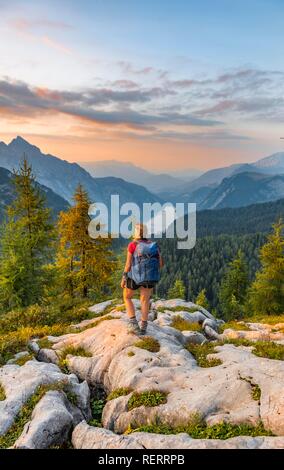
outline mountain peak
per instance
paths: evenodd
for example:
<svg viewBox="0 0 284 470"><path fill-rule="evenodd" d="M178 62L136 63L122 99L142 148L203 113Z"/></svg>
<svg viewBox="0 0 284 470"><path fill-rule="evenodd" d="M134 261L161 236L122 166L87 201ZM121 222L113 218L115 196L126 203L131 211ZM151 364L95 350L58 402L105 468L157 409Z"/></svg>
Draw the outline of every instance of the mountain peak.
<svg viewBox="0 0 284 470"><path fill-rule="evenodd" d="M12 139L12 140L9 145L13 144L14 143L23 143L31 145L32 144L28 144L30 143L22 137L20 136L15 137L17 138Z"/></svg>
<svg viewBox="0 0 284 470"><path fill-rule="evenodd" d="M8 148L13 150L23 152L21 153L27 152L31 153L33 151L38 151L40 155L41 154L40 150L37 146L33 145L26 140L22 137L20 136L18 136L12 140L8 145Z"/></svg>

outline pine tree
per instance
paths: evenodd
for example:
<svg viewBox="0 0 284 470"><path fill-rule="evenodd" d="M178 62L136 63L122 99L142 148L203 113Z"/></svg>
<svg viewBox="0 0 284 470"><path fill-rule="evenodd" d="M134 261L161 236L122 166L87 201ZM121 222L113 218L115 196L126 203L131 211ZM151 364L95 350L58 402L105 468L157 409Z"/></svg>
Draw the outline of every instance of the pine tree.
<svg viewBox="0 0 284 470"><path fill-rule="evenodd" d="M248 271L243 252L239 249L237 256L230 264L221 283L219 294L220 306L221 312L224 318L228 320L232 318L241 317L243 312L243 307L247 292L248 284Z"/></svg>
<svg viewBox="0 0 284 470"><path fill-rule="evenodd" d="M181 279L177 279L174 284L168 291L168 298L171 299L185 299L185 295L186 289L184 284L182 280Z"/></svg>
<svg viewBox="0 0 284 470"><path fill-rule="evenodd" d="M202 289L198 295L195 301L196 304L206 309L207 311L210 308L209 303L206 296L206 290L204 289Z"/></svg>
<svg viewBox="0 0 284 470"><path fill-rule="evenodd" d="M40 191L35 181L31 166L29 166L25 156L19 170L13 172L12 180L14 187L14 200L6 210L6 219L1 229L2 234L1 243L0 266L0 291L2 307L6 309L25 306L40 301L47 280L44 266L51 258L51 246L54 234L51 219L50 209L45 207L45 197Z"/></svg>
<svg viewBox="0 0 284 470"><path fill-rule="evenodd" d="M74 195L74 205L66 212L62 212L59 217L58 229L59 233L59 243L56 263L59 273L59 283L63 294L73 298L78 297L85 298L93 294L98 297L105 291L110 283L111 275L115 266L112 253L110 250L111 238L100 238L92 239L87 231L91 220L88 211L90 203L87 193L80 184Z"/></svg>
<svg viewBox="0 0 284 470"><path fill-rule="evenodd" d="M280 219L279 222L273 225L273 232L267 237L267 243L262 246L260 250L260 258L261 268L256 274L256 278L249 290L248 303L248 309L250 309L250 313L259 314L284 314L284 238L283 233L284 225Z"/></svg>

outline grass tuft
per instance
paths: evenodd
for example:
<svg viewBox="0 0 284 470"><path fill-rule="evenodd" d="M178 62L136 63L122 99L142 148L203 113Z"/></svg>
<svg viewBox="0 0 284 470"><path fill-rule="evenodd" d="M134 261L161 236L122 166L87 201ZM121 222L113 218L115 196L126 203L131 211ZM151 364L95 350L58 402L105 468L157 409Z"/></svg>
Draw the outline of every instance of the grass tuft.
<svg viewBox="0 0 284 470"><path fill-rule="evenodd" d="M257 315L246 317L243 321L251 323L261 323L273 325L279 323L284 323L284 313L281 315Z"/></svg>
<svg viewBox="0 0 284 470"><path fill-rule="evenodd" d="M201 344L188 344L186 348L194 357L199 367L214 367L219 365L223 363L222 362L219 358L207 358L207 355L211 354L215 352L216 343L212 343L208 342L207 343Z"/></svg>
<svg viewBox="0 0 284 470"><path fill-rule="evenodd" d="M0 383L0 401L4 401L6 398L6 396L4 388Z"/></svg>
<svg viewBox="0 0 284 470"><path fill-rule="evenodd" d="M241 323L237 321L233 320L228 322L220 326L220 332L223 333L225 329L232 329L238 331L250 331L250 329L245 323Z"/></svg>
<svg viewBox="0 0 284 470"><path fill-rule="evenodd" d="M128 395L129 394L132 392L132 389L128 388L119 388L115 390L114 390L108 395L107 400L108 401L110 401L119 397Z"/></svg>
<svg viewBox="0 0 284 470"><path fill-rule="evenodd" d="M51 305L33 305L29 307L11 311L0 316L0 366L3 365L17 353L27 348L27 345L30 340L36 338L43 338L48 335L55 336L59 336L68 333L74 333L74 331L69 325L78 323L84 320L99 317L98 322L102 319L111 319L106 317L106 313L114 307L112 305L108 307L100 314L95 314L89 311L89 306L91 305L91 301L82 302L82 300L73 300L63 299L57 302L52 299ZM50 344L47 341L40 346L49 348Z"/></svg>
<svg viewBox="0 0 284 470"><path fill-rule="evenodd" d="M261 397L261 390L258 384L251 384L252 388L252 397L254 400L259 402Z"/></svg>
<svg viewBox="0 0 284 470"><path fill-rule="evenodd" d="M249 346L253 347L252 353L259 357L262 357L270 359L279 360L284 360L284 345L275 343L270 341L255 341L255 342L244 339L229 339L224 342L219 344L232 344L236 346Z"/></svg>
<svg viewBox="0 0 284 470"><path fill-rule="evenodd" d="M175 312L183 311L191 313L197 312L202 310L201 309L199 306L193 307L179 306L175 306L177 307L159 307L158 306L157 311L163 313L166 311L170 311Z"/></svg>
<svg viewBox="0 0 284 470"><path fill-rule="evenodd" d="M49 339L48 341L48 337L43 337L45 338L40 338L37 342L37 343L41 350L42 349L51 349L53 345L53 344Z"/></svg>
<svg viewBox="0 0 284 470"><path fill-rule="evenodd" d="M128 402L128 410L131 410L138 407L142 406L149 407L153 407L158 406L167 402L167 393L155 390L148 390L150 391L138 392L134 392L130 398Z"/></svg>
<svg viewBox="0 0 284 470"><path fill-rule="evenodd" d="M278 344L272 342L266 341L259 341L253 342L246 339L227 339L224 341L212 342L208 342L201 345L197 344L190 344L186 346L186 349L193 355L197 362L200 367L212 367L220 365L223 362L218 358L214 358L208 359L207 355L214 353L216 346L221 346L225 344L232 344L237 347L240 346L253 347L252 353L259 357L262 357L275 360L284 360L284 345Z"/></svg>
<svg viewBox="0 0 284 470"><path fill-rule="evenodd" d="M66 359L68 355L84 357L92 357L91 353L87 351L82 347L67 346L67 347L62 350L60 355L59 366L63 371L69 373L67 361Z"/></svg>
<svg viewBox="0 0 284 470"><path fill-rule="evenodd" d="M135 346L139 348L147 350L154 353L159 351L160 349L160 343L154 338L150 336L145 336L144 338L136 342L134 345Z"/></svg>
<svg viewBox="0 0 284 470"><path fill-rule="evenodd" d="M261 422L254 426L247 424L236 425L222 422L209 427L202 421L194 420L185 426L174 427L164 424L157 424L142 426L135 429L128 429L127 433L134 432L143 432L163 434L173 434L186 433L191 437L195 439L219 439L224 440L238 436L250 436L254 437L259 436L273 436L272 431L266 430Z"/></svg>
<svg viewBox="0 0 284 470"><path fill-rule="evenodd" d="M127 356L132 357L136 354L135 353L134 351L129 351L127 354Z"/></svg>
<svg viewBox="0 0 284 470"><path fill-rule="evenodd" d="M180 331L202 331L202 330L201 326L197 323L193 323L188 321L188 320L183 319L180 315L175 315L173 318L171 325L171 327L172 327Z"/></svg>

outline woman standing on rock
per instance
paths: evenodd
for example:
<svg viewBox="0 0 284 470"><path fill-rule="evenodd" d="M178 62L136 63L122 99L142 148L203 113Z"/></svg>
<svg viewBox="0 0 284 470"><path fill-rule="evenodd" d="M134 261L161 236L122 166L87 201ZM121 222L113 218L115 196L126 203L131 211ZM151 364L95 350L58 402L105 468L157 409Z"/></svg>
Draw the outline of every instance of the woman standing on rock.
<svg viewBox="0 0 284 470"><path fill-rule="evenodd" d="M121 284L121 286L124 290L124 299L129 322L129 330L134 333L144 335L146 334L151 294L155 285L160 280L160 269L163 263L159 248L156 242L151 240L147 239L147 229L145 225L136 223L135 227L134 240L128 245L127 254L127 258ZM134 292L140 288L141 316L141 329L136 318L134 305L132 299Z"/></svg>

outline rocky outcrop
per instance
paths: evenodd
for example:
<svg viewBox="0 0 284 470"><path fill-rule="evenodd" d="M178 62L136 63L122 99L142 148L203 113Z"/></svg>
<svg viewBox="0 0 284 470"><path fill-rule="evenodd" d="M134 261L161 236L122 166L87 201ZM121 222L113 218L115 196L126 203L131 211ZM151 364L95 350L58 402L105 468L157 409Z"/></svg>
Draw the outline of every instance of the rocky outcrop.
<svg viewBox="0 0 284 470"><path fill-rule="evenodd" d="M26 362L23 366L13 365L6 365L0 369L0 383L5 391L6 399L0 402L0 436L5 434L12 425L16 417L24 405L37 391L40 386L59 386L65 391L73 395L77 405L73 410L74 423L84 419L90 419L91 415L90 406L90 395L89 388L86 382L79 383L78 378L73 374L66 375L55 365L50 363L48 364L33 360Z"/></svg>
<svg viewBox="0 0 284 470"><path fill-rule="evenodd" d="M5 392L5 399L0 402L0 437L9 430L23 406L37 391L40 386L47 386L46 392L31 412L31 417L13 447L18 448L45 448L63 445L72 433L72 441L75 448L270 448L284 447L284 361L267 359L253 354L253 346L239 346L216 343L215 350L208 358L219 359L214 367L200 367L194 357L186 348L190 344L197 345L206 342L205 332L196 331L196 325L213 319L211 314L197 305L179 300L153 302L151 309L147 337L140 338L128 332L126 314L123 306L115 307L111 301L92 307L95 318L86 320L73 326L74 332L57 337L49 336L50 347L42 348L37 340L32 341L29 348L36 357L23 365L9 364L0 369L0 384ZM238 437L224 441L213 439L192 439L186 434L164 435L135 432L129 435L123 435L127 430L157 423L171 427L186 426L196 415L209 426L221 423L258 425L261 421L265 429L280 437ZM283 335L283 324L265 326L249 323L249 330L225 330L221 338L249 338L253 341L261 337L269 341L281 342L281 337L276 335ZM85 423L91 418L90 403L90 390L103 390L107 394L123 388L123 393L105 403L102 418L103 428L96 428ZM167 399L152 406L140 404L129 405L134 393L161 391ZM192 326L193 330L181 331L173 327L176 315ZM63 373L58 366L62 353L70 374ZM135 301L138 319L140 315L139 302ZM65 357L67 347L72 353Z"/></svg>
<svg viewBox="0 0 284 470"><path fill-rule="evenodd" d="M137 427L158 421L173 426L186 425L196 413L209 425L225 421L233 424L246 423L255 425L261 420L265 427L278 435L284 434L284 422L281 417L284 413L284 362L255 357L251 348L237 347L227 344L218 347L214 357L221 359L221 364L215 367L205 368L198 367L195 359L183 346L190 340L187 335L163 323L163 315L168 316L169 303L174 308L174 301L168 301L164 303L160 302L153 305L155 309L164 305L166 314L159 312L156 320L149 324L148 334L159 342L160 350L156 353L136 346L137 337L128 333L125 315L123 311L115 313L121 317L102 322L75 335L57 339L53 346L54 350L58 352L68 346L84 348L92 357L67 356L68 368L82 380L86 380L92 387L103 387L107 393L120 388L126 388L137 391L158 390L167 393L167 403L153 407L141 407L128 410L128 398L120 397L107 403L103 415L103 426L122 434L132 422ZM252 395L253 385L259 385L261 392L260 400L255 400ZM198 312L179 311L178 314L187 319L197 316ZM192 309L195 305L181 301L183 306ZM196 343L201 340L196 335L190 335ZM173 316L178 312L172 311Z"/></svg>
<svg viewBox="0 0 284 470"><path fill-rule="evenodd" d="M35 407L31 417L31 421L26 424L22 433L18 440L14 443L14 448L42 449L49 448L53 446L59 446L65 443L68 439L71 429L73 428L74 420L72 413L67 409L71 407L65 394L59 391L48 391Z"/></svg>
<svg viewBox="0 0 284 470"><path fill-rule="evenodd" d="M219 449L284 449L284 437L255 437L241 436L225 440L215 439L193 439L186 434L182 433L177 435L163 435L141 432L133 433L130 435L120 436L108 430L88 426L86 422L81 422L74 430L72 436L72 443L74 448L81 449Z"/></svg>

